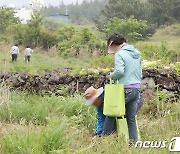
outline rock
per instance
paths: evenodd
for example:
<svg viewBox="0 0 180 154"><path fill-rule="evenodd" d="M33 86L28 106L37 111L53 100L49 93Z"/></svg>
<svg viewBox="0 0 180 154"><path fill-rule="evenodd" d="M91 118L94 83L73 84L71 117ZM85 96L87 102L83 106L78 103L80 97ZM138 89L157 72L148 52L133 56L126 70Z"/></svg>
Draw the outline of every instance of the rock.
<svg viewBox="0 0 180 154"><path fill-rule="evenodd" d="M48 83L52 85L56 85L60 83L59 78L60 80L59 76L54 74L55 75L53 75L48 79Z"/></svg>
<svg viewBox="0 0 180 154"><path fill-rule="evenodd" d="M152 89L147 89L142 92L143 96L143 98L152 99L155 95L155 91Z"/></svg>
<svg viewBox="0 0 180 154"><path fill-rule="evenodd" d="M144 79L143 78L141 85L142 92L143 91L147 89L154 89L156 85L155 86L155 82L153 78L152 77L148 78L148 77Z"/></svg>
<svg viewBox="0 0 180 154"><path fill-rule="evenodd" d="M72 76L67 75L65 76L64 77L64 84L70 84L72 82L73 78Z"/></svg>
<svg viewBox="0 0 180 154"><path fill-rule="evenodd" d="M159 74L157 69L147 69L149 70L144 70L143 73L143 78L152 77L154 77L158 75Z"/></svg>
<svg viewBox="0 0 180 154"><path fill-rule="evenodd" d="M90 74L86 75L80 75L72 76L68 74L66 75L60 75L60 70L54 70L56 71L47 72L43 75L32 75L24 73L15 74L11 73L0 73L0 82L2 82L10 86L15 89L32 92L43 93L52 93L59 94L63 93L57 91L63 91L63 89L58 87L60 87L67 86L68 92L73 93L78 91L79 92L83 92L89 87L93 85L95 88L99 88L105 83L109 83L109 79L106 73L101 73L98 75L94 75ZM164 89L170 92L178 94L180 91L180 76L177 75L175 70L171 69L157 70L159 69L148 69L143 71L142 92L143 90L144 95L152 97L156 87L159 86L160 90L164 90Z"/></svg>
<svg viewBox="0 0 180 154"><path fill-rule="evenodd" d="M170 76L175 77L176 75L176 71L173 69L161 69L157 71L160 73L158 74L162 74L161 75L169 77Z"/></svg>
<svg viewBox="0 0 180 154"><path fill-rule="evenodd" d="M81 76L79 80L80 83L84 83L89 81L88 78L88 76Z"/></svg>
<svg viewBox="0 0 180 154"><path fill-rule="evenodd" d="M180 76L176 76L178 77L175 77L175 81L180 84Z"/></svg>
<svg viewBox="0 0 180 154"><path fill-rule="evenodd" d="M174 78L170 77L161 76L157 78L157 80L158 86L164 89L171 90L176 90L177 89L176 84L174 80Z"/></svg>

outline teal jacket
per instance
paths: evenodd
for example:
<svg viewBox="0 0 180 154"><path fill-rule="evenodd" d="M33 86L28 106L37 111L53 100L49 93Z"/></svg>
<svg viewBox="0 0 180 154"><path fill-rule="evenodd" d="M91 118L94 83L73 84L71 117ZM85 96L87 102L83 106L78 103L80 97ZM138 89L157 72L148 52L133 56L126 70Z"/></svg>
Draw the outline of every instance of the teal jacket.
<svg viewBox="0 0 180 154"><path fill-rule="evenodd" d="M127 44L118 51L115 55L115 71L111 74L111 78L114 80L119 80L120 85L121 84L128 85L135 84L139 84L141 83L142 75L142 70L141 55L139 51L131 45L129 45Z"/></svg>

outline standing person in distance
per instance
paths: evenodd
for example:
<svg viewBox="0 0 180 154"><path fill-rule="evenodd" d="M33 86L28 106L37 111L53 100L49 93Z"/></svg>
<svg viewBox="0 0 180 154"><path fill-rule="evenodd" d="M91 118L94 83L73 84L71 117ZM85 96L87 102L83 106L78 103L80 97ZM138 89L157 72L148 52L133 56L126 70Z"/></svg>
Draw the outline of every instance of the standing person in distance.
<svg viewBox="0 0 180 154"><path fill-rule="evenodd" d="M33 53L33 50L29 47L31 46L27 46L26 50L25 48L25 54L24 52L25 58L25 62L28 63L30 62L32 53Z"/></svg>
<svg viewBox="0 0 180 154"><path fill-rule="evenodd" d="M19 49L17 44L15 44L15 45L11 47L10 53L12 58L12 62L18 61L17 60L19 53Z"/></svg>

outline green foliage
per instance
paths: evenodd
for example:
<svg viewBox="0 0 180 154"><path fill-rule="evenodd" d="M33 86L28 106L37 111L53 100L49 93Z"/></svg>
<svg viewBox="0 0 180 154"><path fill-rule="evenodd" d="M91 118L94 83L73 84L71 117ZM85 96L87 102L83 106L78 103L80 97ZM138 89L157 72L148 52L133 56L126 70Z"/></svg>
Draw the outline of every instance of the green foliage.
<svg viewBox="0 0 180 154"><path fill-rule="evenodd" d="M59 29L58 36L58 42L59 40L58 46L59 54L65 57L68 57L74 53L76 56L80 54L80 50L87 50L91 52L92 54L93 50L100 49L103 44L101 40L95 32L93 32L90 28L86 27L80 28L73 26L64 26Z"/></svg>
<svg viewBox="0 0 180 154"><path fill-rule="evenodd" d="M168 47L168 45L166 42L162 42L161 45L158 45L151 43L146 42L148 43L138 42L140 43L136 43L134 46L140 51L143 58L143 66L145 69L150 68L157 68L162 69L166 67L175 68L179 73L178 65L179 67L178 61L179 63L179 49L178 47L174 49ZM103 68L110 68L114 67L114 60L113 55L109 55L105 56L101 56L97 58L94 58L92 62L91 63L92 66L96 68L98 67ZM91 72L93 72L92 70Z"/></svg>
<svg viewBox="0 0 180 154"><path fill-rule="evenodd" d="M101 30L104 28L104 24L111 19L115 17L119 18L120 19L127 19L131 17L132 16L134 16L135 19L142 20L146 20L146 22L148 18L150 13L148 12L150 12L149 8L149 4L147 3L142 3L141 0L110 0L108 4L106 6L104 10L102 10L100 14L98 19L95 20L95 22L100 30Z"/></svg>
<svg viewBox="0 0 180 154"><path fill-rule="evenodd" d="M66 127L68 127L68 123L64 120L60 120L56 118L57 119L49 119L49 123L45 128L41 128L41 126L38 131L33 125L29 125L29 126L31 130L29 132L28 128L19 127L15 128L15 130L7 134L4 139L2 148L5 153L12 153L16 154L23 153L27 153L31 154L34 153L38 154L43 153L51 153L52 151L59 150L65 150L67 147L69 142L66 137Z"/></svg>
<svg viewBox="0 0 180 154"><path fill-rule="evenodd" d="M14 26L13 29L14 33L13 38L14 42L16 42L20 45L22 45L22 44L26 46L28 45L27 42L28 44L27 37L29 37L27 30L28 26L27 28L27 25L22 24L18 24Z"/></svg>
<svg viewBox="0 0 180 154"><path fill-rule="evenodd" d="M144 104L143 110L139 112L141 112L141 114L147 114L151 119L156 118L168 117L171 114L177 116L179 116L179 112L178 114L175 110L174 112L174 108L179 108L178 106L178 102L176 102L172 104L173 99L174 101L174 97L170 92L166 91L162 91L158 90L157 91L154 96L150 99L146 98L145 100L146 104Z"/></svg>
<svg viewBox="0 0 180 154"><path fill-rule="evenodd" d="M0 52L1 53L0 60L0 72L10 72L15 73L24 72L29 73L34 75L36 74L40 74L44 73L48 71L57 70L61 70L59 71L67 75L67 72L62 70L65 68L75 69L80 66L83 66L83 68L88 68L90 65L91 59L92 59L90 54L86 54L81 56L81 60L78 59L80 58L74 57L72 56L67 59L63 58L65 57L58 56L58 54L55 48L50 49L48 53L44 53L44 50L39 49L35 49L32 51L34 51L32 56L31 61L29 64L25 64L24 61L24 48L20 49L20 55L18 56L18 60L16 63L12 63L11 60L11 58L8 52L9 50L6 45L4 46L0 46L1 51ZM86 57L89 56L89 58Z"/></svg>
<svg viewBox="0 0 180 154"><path fill-rule="evenodd" d="M1 106L0 113L1 122L0 139L1 144L0 149L0 153L12 153L16 154L23 153L33 154L52 153L103 153L107 154L112 153L112 154L121 153L133 153L135 154L144 153L144 149L140 148L129 147L127 143L114 135L99 138L97 137L92 138L92 134L94 131L96 119L95 110L94 108L85 106L83 97L78 95L66 97L48 96L39 96L32 94L28 95L21 92L10 92L7 88L0 86L0 102ZM138 122L142 140L147 140L151 141L156 140L160 141L165 140L169 141L173 136L179 132L179 120L180 116L179 111L179 103L171 103L168 93L158 90L154 97L146 100L146 102L138 114ZM36 118L39 113L35 112L38 110L42 112L48 108L48 115L41 115L46 121L46 123L33 123L33 120L27 121L26 118L29 113L30 120ZM3 114L11 115L11 121L4 121L2 114L5 104L8 106L9 110ZM168 148L162 148L160 149L153 149L161 153L169 153ZM35 107L28 113L21 111L23 109L32 107L32 103ZM12 104L17 105L20 111L12 112ZM16 120L12 119L21 112L23 112L22 116L17 118ZM152 153L152 149L146 150L147 153ZM13 114L9 114L10 111Z"/></svg>
<svg viewBox="0 0 180 154"><path fill-rule="evenodd" d="M25 36L25 40L26 44L28 44L32 47L37 47L40 40L40 35L41 27L43 20L42 15L41 17L40 13L35 11L35 13L34 11L32 17L31 21L28 22Z"/></svg>
<svg viewBox="0 0 180 154"><path fill-rule="evenodd" d="M101 30L103 29L106 22L111 19L115 17L119 18L120 19L125 19L129 18L133 15L135 19L142 20L146 20L148 23L148 27L147 31L144 31L148 34L149 32L151 35L156 32L154 31L156 27L154 24L158 26L163 25L171 24L174 23L178 23L179 17L180 15L178 10L180 9L180 5L179 0L129 0L110 0L108 4L106 6L100 13L99 18L95 20L95 22L99 29ZM153 26L149 26L151 25L153 24Z"/></svg>
<svg viewBox="0 0 180 154"><path fill-rule="evenodd" d="M130 17L129 19L120 19L116 17L114 17L114 18L107 22L106 27L105 25L104 32L105 32L107 37L113 34L114 33L122 34L131 42L139 39L143 36L140 33L141 30L147 27L147 25L146 21L142 20L138 21L137 19L134 19L134 17Z"/></svg>
<svg viewBox="0 0 180 154"><path fill-rule="evenodd" d="M22 122L28 123L31 121L32 123L39 124L45 124L46 122L46 118L48 115L48 111L50 108L50 106L47 106L47 108L43 108L43 111L40 106L44 105L43 101L40 105L41 100L37 98L39 97L33 96L29 96L26 94L20 94L20 92L17 96L15 93L12 93L11 100L13 101L7 100L6 99L4 103L1 107L0 114L1 121L3 121L12 122L12 121L21 123Z"/></svg>
<svg viewBox="0 0 180 154"><path fill-rule="evenodd" d="M44 28L41 28L40 33L40 39L39 37L40 41L39 46L43 47L43 49L47 50L56 45L58 41L56 33L48 30Z"/></svg>
<svg viewBox="0 0 180 154"><path fill-rule="evenodd" d="M100 15L104 15L104 16L109 18L118 17L122 19L127 18L131 18L129 17L133 15L136 19L141 19L146 20L148 15L147 13L148 9L148 5L147 3L143 3L139 0L110 0L109 3L101 13ZM117 11L120 10L122 11Z"/></svg>
<svg viewBox="0 0 180 154"><path fill-rule="evenodd" d="M49 18L45 18L43 22L43 26L46 27L44 28L50 31L54 31L53 32L57 30L57 29L61 27L61 24L55 19Z"/></svg>
<svg viewBox="0 0 180 154"><path fill-rule="evenodd" d="M10 8L0 7L0 33L4 34L6 33L8 28L19 23L20 22L19 18L17 18L15 17L15 13L13 9Z"/></svg>
<svg viewBox="0 0 180 154"><path fill-rule="evenodd" d="M105 56L101 56L98 58L93 59L92 64L93 66L97 66L103 68L110 68L114 67L114 56L112 55L109 55Z"/></svg>
<svg viewBox="0 0 180 154"><path fill-rule="evenodd" d="M47 117L51 116L52 115L67 116L70 118L78 118L81 122L80 124L85 126L86 127L90 130L94 128L95 122L94 124L95 117L93 108L87 108L84 104L83 102L85 101L82 97L77 95L73 97L57 97L52 95L51 97L48 96L40 97L34 94L22 93L16 92L12 92L10 96L8 89L0 87L0 97L4 96L3 97L3 102L1 106L0 113L0 120L6 122L15 122L21 124L34 123L32 124L39 125L47 125L48 123Z"/></svg>
<svg viewBox="0 0 180 154"><path fill-rule="evenodd" d="M39 12L34 12L33 16L32 14L32 19L29 21L28 22L26 25L20 24L14 26L14 33L13 38L14 36L14 42L18 42L21 46L21 44L25 46L27 46L28 45L32 47L30 48L38 47L36 46L40 45L40 39L41 35L42 23L43 19ZM42 34L44 34L44 31L42 29ZM45 34L46 36L47 34L47 33ZM42 43L44 41L43 39Z"/></svg>
<svg viewBox="0 0 180 154"><path fill-rule="evenodd" d="M175 20L179 20L180 14L178 10L180 9L180 5L179 0L148 0L148 1L152 6L151 17L152 21L151 19L152 24L153 22L157 23L158 26L166 24L171 24L178 21Z"/></svg>
<svg viewBox="0 0 180 154"><path fill-rule="evenodd" d="M14 35L13 34L14 40L14 42L16 42L20 45L27 46L28 44L31 48L40 47L41 47L46 50L50 50L49 49L57 44L57 36L55 31L46 29L43 25L43 18L40 14L39 12L34 12L34 13L32 16L32 20L31 20L26 24L18 24L13 27ZM47 28L49 28L48 22L47 24ZM52 27L52 29L54 28L56 27Z"/></svg>
<svg viewBox="0 0 180 154"><path fill-rule="evenodd" d="M140 43L136 44L136 46L141 52L143 59L149 60L151 61L156 60L160 60L164 63L166 64L171 63L176 63L178 60L178 50L170 49L169 49L167 44L166 42L162 42L160 46L154 44L146 43Z"/></svg>

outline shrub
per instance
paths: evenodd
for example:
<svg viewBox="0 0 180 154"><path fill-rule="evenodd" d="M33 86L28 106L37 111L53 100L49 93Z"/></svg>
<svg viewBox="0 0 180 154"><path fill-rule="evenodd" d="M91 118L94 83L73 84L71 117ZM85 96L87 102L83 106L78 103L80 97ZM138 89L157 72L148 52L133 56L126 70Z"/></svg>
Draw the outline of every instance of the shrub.
<svg viewBox="0 0 180 154"><path fill-rule="evenodd" d="M105 56L101 56L98 58L94 58L92 62L92 66L97 67L97 66L103 68L110 68L114 67L114 56L112 55L107 55Z"/></svg>
<svg viewBox="0 0 180 154"><path fill-rule="evenodd" d="M88 27L80 28L73 26L64 26L59 29L58 36L58 43L57 47L59 52L59 55L63 55L64 57L68 57L74 53L76 56L80 54L80 50L87 50L91 52L91 53L95 50L101 50L102 46L103 46L102 41L98 35L96 34L89 28Z"/></svg>
<svg viewBox="0 0 180 154"><path fill-rule="evenodd" d="M114 33L117 33L125 35L128 40L128 41L132 42L136 40L140 40L138 39L142 38L142 34L140 32L147 27L147 22L144 20L138 20L133 18L135 17L132 17L128 19L120 19L116 17L113 17L115 18L109 20L106 25L103 31L105 32L107 37L108 37Z"/></svg>
<svg viewBox="0 0 180 154"><path fill-rule="evenodd" d="M40 32L40 46L44 48L43 49L47 50L47 51L52 47L56 45L58 41L57 40L57 34L56 36L55 32L50 31L44 28L42 28Z"/></svg>
<svg viewBox="0 0 180 154"><path fill-rule="evenodd" d="M144 43L140 42L142 43L138 43L135 45L141 53L143 58L144 59L152 61L155 60L160 60L165 63L175 63L177 61L178 51L179 50L173 50L168 48L168 46L166 42L162 42L160 46L154 44L148 43Z"/></svg>

